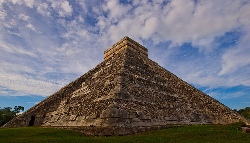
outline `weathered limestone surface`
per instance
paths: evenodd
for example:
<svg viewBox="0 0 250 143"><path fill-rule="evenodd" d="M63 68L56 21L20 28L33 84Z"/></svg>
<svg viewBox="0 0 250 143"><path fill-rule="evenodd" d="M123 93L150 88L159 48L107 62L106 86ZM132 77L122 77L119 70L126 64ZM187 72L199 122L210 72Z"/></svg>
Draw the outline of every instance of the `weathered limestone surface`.
<svg viewBox="0 0 250 143"><path fill-rule="evenodd" d="M118 135L129 134L147 130L160 128L172 124L227 124L246 120L238 114L211 97L200 91L160 66L155 62L148 58L147 49L134 41L128 37L126 37L105 51L104 61L88 72L50 96L46 99L4 125L4 127L40 126L73 129L89 135Z"/></svg>

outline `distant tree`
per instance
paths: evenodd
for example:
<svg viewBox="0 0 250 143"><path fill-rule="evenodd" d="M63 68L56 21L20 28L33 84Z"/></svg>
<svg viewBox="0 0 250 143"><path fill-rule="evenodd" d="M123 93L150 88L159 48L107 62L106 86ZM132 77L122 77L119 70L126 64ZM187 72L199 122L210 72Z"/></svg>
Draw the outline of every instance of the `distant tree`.
<svg viewBox="0 0 250 143"><path fill-rule="evenodd" d="M24 107L20 106L15 106L13 112L17 113L16 114L20 113L20 111L24 111Z"/></svg>
<svg viewBox="0 0 250 143"><path fill-rule="evenodd" d="M0 106L0 126L1 126L8 122L16 116L17 116L18 113L20 113L20 111L24 111L24 107L20 106L15 106L13 111L11 107L7 107L1 108Z"/></svg>
<svg viewBox="0 0 250 143"><path fill-rule="evenodd" d="M246 107L245 109L241 109L237 111L237 112L246 118L250 119L250 107Z"/></svg>

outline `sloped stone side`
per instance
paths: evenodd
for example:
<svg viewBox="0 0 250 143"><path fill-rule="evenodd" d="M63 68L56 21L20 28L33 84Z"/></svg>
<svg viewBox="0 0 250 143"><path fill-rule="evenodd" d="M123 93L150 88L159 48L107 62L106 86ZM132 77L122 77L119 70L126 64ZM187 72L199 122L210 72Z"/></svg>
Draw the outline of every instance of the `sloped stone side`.
<svg viewBox="0 0 250 143"><path fill-rule="evenodd" d="M145 114L151 117L154 122L158 122L161 124L169 124L173 123L186 124L225 124L242 121L246 121L241 116L219 102L211 97L198 90L189 84L179 78L172 73L159 66L158 64L154 62L149 59L140 57L131 52L126 53L127 59L124 70L126 69L124 77L126 77L126 88L134 98L136 101L149 104L153 106L146 106L147 108L141 111ZM155 116L158 119L154 119Z"/></svg>
<svg viewBox="0 0 250 143"><path fill-rule="evenodd" d="M100 117L102 110L104 110L112 103L109 99L111 98L109 93L114 88L116 83L115 79L119 73L119 71L122 67L122 61L124 54L121 52L115 56L101 63L96 67L74 81L64 87L57 92L47 98L25 112L4 125L4 127L15 127L28 126L32 116L35 116L34 126L69 126L74 125L80 126L96 124L96 119Z"/></svg>
<svg viewBox="0 0 250 143"><path fill-rule="evenodd" d="M169 124L225 124L242 121L246 120L230 109L211 97L194 88L194 87L185 82L170 72L161 67L156 63L146 58L138 56L136 53L127 49L124 67L121 71L121 75L119 85L119 89L115 94L115 100L113 100L114 105L110 108L112 113L117 113L117 116L111 116L109 123L110 126L131 127L146 127L163 126Z"/></svg>

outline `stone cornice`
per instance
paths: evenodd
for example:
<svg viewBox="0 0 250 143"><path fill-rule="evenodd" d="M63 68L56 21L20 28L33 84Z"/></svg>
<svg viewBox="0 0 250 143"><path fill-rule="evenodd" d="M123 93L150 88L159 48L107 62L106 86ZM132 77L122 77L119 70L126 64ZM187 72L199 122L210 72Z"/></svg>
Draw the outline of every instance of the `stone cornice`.
<svg viewBox="0 0 250 143"><path fill-rule="evenodd" d="M113 55L118 53L123 50L128 49L129 49L135 52L140 56L148 58L148 49L143 46L137 42L133 40L127 36L125 36L125 37L112 46L106 50L104 52L104 60L106 60L113 56Z"/></svg>

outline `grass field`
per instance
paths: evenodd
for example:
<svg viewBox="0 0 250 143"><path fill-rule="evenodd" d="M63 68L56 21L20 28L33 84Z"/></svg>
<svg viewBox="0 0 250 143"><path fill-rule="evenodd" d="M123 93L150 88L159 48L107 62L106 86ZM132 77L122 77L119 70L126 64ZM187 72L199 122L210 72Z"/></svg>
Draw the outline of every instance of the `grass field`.
<svg viewBox="0 0 250 143"><path fill-rule="evenodd" d="M217 142L226 143L250 143L250 134L244 134L241 130L237 129L242 124L238 123L239 124L223 125L198 125L178 127L163 129L162 130L150 131L134 135L126 136L99 137L95 137L85 136L68 130L60 129L47 128L33 127L17 128L7 129L0 129L0 142L3 143L40 143L38 142L45 143L53 142L60 143L96 142L103 142L101 143L110 142L126 143L137 142L135 143L142 142L146 142L150 143L153 142L157 143L162 142L171 142L175 143L190 142L212 142L219 143Z"/></svg>

